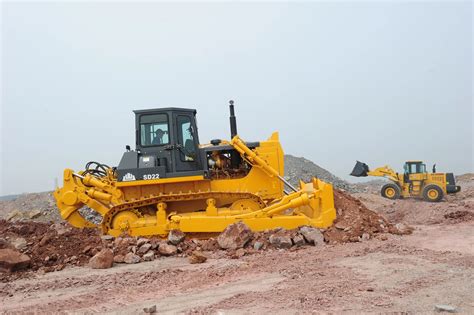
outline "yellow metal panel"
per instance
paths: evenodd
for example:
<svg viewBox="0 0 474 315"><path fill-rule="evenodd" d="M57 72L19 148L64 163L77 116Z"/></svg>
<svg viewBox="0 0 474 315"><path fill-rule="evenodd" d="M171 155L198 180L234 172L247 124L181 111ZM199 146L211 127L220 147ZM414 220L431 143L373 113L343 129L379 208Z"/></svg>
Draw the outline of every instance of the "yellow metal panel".
<svg viewBox="0 0 474 315"><path fill-rule="evenodd" d="M203 176L199 175L197 176L192 176L180 177L168 178L149 180L141 180L126 182L116 182L115 186L120 187L138 186L145 185L152 185L161 184L172 183L185 182L194 181L205 180Z"/></svg>

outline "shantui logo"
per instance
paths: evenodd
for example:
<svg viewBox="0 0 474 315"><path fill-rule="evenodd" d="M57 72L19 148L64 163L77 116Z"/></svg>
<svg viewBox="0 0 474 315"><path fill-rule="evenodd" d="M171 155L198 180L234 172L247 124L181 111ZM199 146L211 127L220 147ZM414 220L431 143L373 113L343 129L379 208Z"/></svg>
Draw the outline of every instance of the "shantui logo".
<svg viewBox="0 0 474 315"><path fill-rule="evenodd" d="M135 176L133 174L129 173L128 173L124 175L122 179L122 181L132 181L136 180Z"/></svg>

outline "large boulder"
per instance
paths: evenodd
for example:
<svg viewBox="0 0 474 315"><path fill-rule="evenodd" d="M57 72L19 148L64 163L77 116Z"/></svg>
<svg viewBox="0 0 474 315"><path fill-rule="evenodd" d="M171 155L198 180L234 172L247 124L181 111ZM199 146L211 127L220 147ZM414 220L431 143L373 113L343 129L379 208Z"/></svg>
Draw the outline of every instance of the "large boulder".
<svg viewBox="0 0 474 315"><path fill-rule="evenodd" d="M102 250L92 257L89 261L89 267L93 269L105 269L113 267L114 257L113 251L107 248Z"/></svg>
<svg viewBox="0 0 474 315"><path fill-rule="evenodd" d="M28 268L32 260L26 255L21 253L16 250L9 248L0 249L0 272L10 272L22 269Z"/></svg>
<svg viewBox="0 0 474 315"><path fill-rule="evenodd" d="M151 250L149 251L143 255L143 260L146 261L153 261L155 259L155 255L154 251Z"/></svg>
<svg viewBox="0 0 474 315"><path fill-rule="evenodd" d="M136 243L137 246L139 247L149 242L149 239L145 238L139 238Z"/></svg>
<svg viewBox="0 0 474 315"><path fill-rule="evenodd" d="M236 249L244 247L248 241L252 238L252 233L249 227L242 222L238 222L228 226L222 233L218 236L217 241L221 249Z"/></svg>
<svg viewBox="0 0 474 315"><path fill-rule="evenodd" d="M114 262L117 263L124 263L124 257L125 259L124 255L122 255L118 254L120 255L115 255L114 258Z"/></svg>
<svg viewBox="0 0 474 315"><path fill-rule="evenodd" d="M273 245L278 248L288 248L292 247L292 240L290 236L286 235L284 235L272 234L269 238L269 242Z"/></svg>
<svg viewBox="0 0 474 315"><path fill-rule="evenodd" d="M173 245L170 245L165 243L161 243L158 248L158 251L161 255L165 256L169 256L173 255L177 253L177 247Z"/></svg>
<svg viewBox="0 0 474 315"><path fill-rule="evenodd" d="M169 243L174 244L172 245L177 245L182 242L185 238L185 234L182 231L178 230L171 230L168 235L168 239Z"/></svg>
<svg viewBox="0 0 474 315"><path fill-rule="evenodd" d="M149 251L151 249L152 245L153 244L148 243L144 243L146 244L141 245L139 249L137 250L137 254L142 255L143 255Z"/></svg>
<svg viewBox="0 0 474 315"><path fill-rule="evenodd" d="M295 236L292 239L295 246L301 246L305 245L305 240L303 236L299 234Z"/></svg>
<svg viewBox="0 0 474 315"><path fill-rule="evenodd" d="M135 254L130 252L131 253L126 254L124 258L124 263L129 264L135 264L140 262L140 258L139 256Z"/></svg>
<svg viewBox="0 0 474 315"><path fill-rule="evenodd" d="M313 227L305 226L304 226L299 229L301 234L302 234L305 239L309 244L318 245L324 245L324 235L317 229Z"/></svg>

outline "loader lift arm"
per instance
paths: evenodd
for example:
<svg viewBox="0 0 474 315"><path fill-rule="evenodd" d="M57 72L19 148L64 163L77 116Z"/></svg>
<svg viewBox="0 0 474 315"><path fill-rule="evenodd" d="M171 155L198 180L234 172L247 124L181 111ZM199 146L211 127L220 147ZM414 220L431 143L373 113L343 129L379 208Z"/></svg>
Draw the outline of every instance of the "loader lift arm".
<svg viewBox="0 0 474 315"><path fill-rule="evenodd" d="M387 165L380 167L377 168L373 170L370 170L368 165L362 162L358 161L357 161L355 166L353 170L350 175L352 176L359 177L373 176L380 177L384 177L396 182L398 181L398 175L392 168Z"/></svg>
<svg viewBox="0 0 474 315"><path fill-rule="evenodd" d="M380 167L368 172L367 174L370 176L386 177L387 178L394 181L398 181L398 177L396 172L391 168L387 165Z"/></svg>

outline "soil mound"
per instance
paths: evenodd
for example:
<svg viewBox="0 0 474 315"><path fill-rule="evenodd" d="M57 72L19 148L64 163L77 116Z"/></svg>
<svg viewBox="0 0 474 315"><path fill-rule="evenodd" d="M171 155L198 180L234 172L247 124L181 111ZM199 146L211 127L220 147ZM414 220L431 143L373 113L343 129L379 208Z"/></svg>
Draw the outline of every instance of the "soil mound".
<svg viewBox="0 0 474 315"><path fill-rule="evenodd" d="M331 244L349 242L357 242L369 239L382 233L405 234L411 233L412 229L406 226L399 225L395 226L385 218L379 214L370 210L359 200L335 188L334 193L335 206L337 211L337 217L332 227L326 230L324 234L326 241Z"/></svg>
<svg viewBox="0 0 474 315"><path fill-rule="evenodd" d="M70 227L65 224L57 224L52 225L38 222L8 222L4 220L0 220L0 233L3 244L9 244L9 246L14 246L23 253L27 255L31 258L31 270L35 271L40 269L46 272L54 271L63 269L67 264L74 265L82 265L88 262L91 257L85 253L87 248L100 248L102 243L97 229L78 229ZM0 273L0 282L13 275L4 274Z"/></svg>

